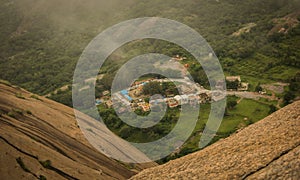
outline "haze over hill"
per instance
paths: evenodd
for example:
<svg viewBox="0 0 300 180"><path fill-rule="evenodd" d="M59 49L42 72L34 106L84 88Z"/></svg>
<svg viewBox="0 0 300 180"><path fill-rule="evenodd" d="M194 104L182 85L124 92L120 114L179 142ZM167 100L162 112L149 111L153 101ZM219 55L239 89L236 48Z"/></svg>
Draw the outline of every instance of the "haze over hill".
<svg viewBox="0 0 300 180"><path fill-rule="evenodd" d="M21 86L33 92L41 94L47 94L65 85L71 84L73 72L77 61L84 48L97 34L114 24L133 18L155 16L173 19L186 24L198 31L212 46L220 59L226 73L235 75L240 74L249 79L253 80L260 74L262 81L278 80L287 81L297 73L299 65L299 49L297 45L299 38L299 16L300 0L246 0L242 1L234 0L215 1L195 0L184 1L178 0L165 0L143 1L137 0L123 1L119 0L107 1L90 0L86 1L75 0L71 2L67 0L60 1L32 0L1 0L0 11L1 9L0 20L1 25L0 37L1 41L0 46L0 78L4 79ZM144 46L132 47L128 53L136 55L144 51L161 51L165 54L174 55L181 53L176 49L170 49L148 43ZM248 23L256 25L237 36L231 35L246 27ZM111 58L114 62L129 56L122 54ZM276 34L284 27L284 35ZM290 21L283 18L290 14ZM106 73L116 71L109 68Z"/></svg>

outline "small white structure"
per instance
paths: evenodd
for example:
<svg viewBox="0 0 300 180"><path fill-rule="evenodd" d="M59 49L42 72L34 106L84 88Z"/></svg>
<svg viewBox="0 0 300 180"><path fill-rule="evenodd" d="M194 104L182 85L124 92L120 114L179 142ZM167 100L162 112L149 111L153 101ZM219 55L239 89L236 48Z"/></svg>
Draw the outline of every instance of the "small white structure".
<svg viewBox="0 0 300 180"><path fill-rule="evenodd" d="M182 105L190 103L189 102L189 96L187 95L180 95L182 96L178 95L173 98L178 102L178 103Z"/></svg>
<svg viewBox="0 0 300 180"><path fill-rule="evenodd" d="M192 104L199 104L200 100L200 97L196 94L191 94L187 96L189 97L189 103Z"/></svg>
<svg viewBox="0 0 300 180"><path fill-rule="evenodd" d="M164 99L156 99L154 100L150 100L149 104L152 106L156 106L161 104L166 102L165 101Z"/></svg>
<svg viewBox="0 0 300 180"><path fill-rule="evenodd" d="M102 92L103 96L106 96L110 94L110 91L106 90L108 91L104 91L103 94Z"/></svg>
<svg viewBox="0 0 300 180"><path fill-rule="evenodd" d="M241 77L239 76L229 76L225 78L227 79L226 80L230 82L238 81L240 84L241 80Z"/></svg>
<svg viewBox="0 0 300 180"><path fill-rule="evenodd" d="M240 91L247 91L249 88L249 83L241 83L241 86L237 89Z"/></svg>
<svg viewBox="0 0 300 180"><path fill-rule="evenodd" d="M181 98L181 104L183 105L184 104L188 104L189 102L189 97L186 95L182 95Z"/></svg>
<svg viewBox="0 0 300 180"><path fill-rule="evenodd" d="M173 98L180 103L181 103L182 98L180 97L182 96L178 95Z"/></svg>

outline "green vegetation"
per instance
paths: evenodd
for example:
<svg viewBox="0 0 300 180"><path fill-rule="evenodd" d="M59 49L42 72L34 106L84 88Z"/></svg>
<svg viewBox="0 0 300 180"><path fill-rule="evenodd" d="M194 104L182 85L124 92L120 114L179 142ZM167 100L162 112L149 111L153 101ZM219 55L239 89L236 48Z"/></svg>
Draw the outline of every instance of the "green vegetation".
<svg viewBox="0 0 300 180"><path fill-rule="evenodd" d="M0 79L0 83L8 86L12 86L10 82Z"/></svg>
<svg viewBox="0 0 300 180"><path fill-rule="evenodd" d="M104 121L109 128L119 136L131 142L136 142L140 143L154 141L159 139L168 134L173 128L177 122L177 121L179 117L179 108L169 109L168 110L166 114L158 124L150 128L145 129L141 129L135 128L130 127L121 121L115 116L113 116L110 113L108 117L105 117L106 114L104 109L100 107L100 113ZM182 115L188 117L191 115L187 113L187 114ZM201 120L202 124L201 127L202 127L206 124ZM106 111L114 111L111 109L106 109ZM197 150L197 146L193 146L195 150L196 148ZM207 113L208 112L204 110L203 112ZM163 162L164 160L160 161L158 162ZM184 128L186 127L181 127Z"/></svg>
<svg viewBox="0 0 300 180"><path fill-rule="evenodd" d="M236 108L231 111L232 113L241 117L250 118L255 122L262 119L268 115L269 109L268 105L263 104L254 100L247 99L243 99L237 106Z"/></svg>
<svg viewBox="0 0 300 180"><path fill-rule="evenodd" d="M39 176L39 180L47 180L47 178L45 176L41 175Z"/></svg>
<svg viewBox="0 0 300 180"><path fill-rule="evenodd" d="M151 82L147 84L143 87L143 93L147 95L160 94L163 92L162 86L161 86L159 82Z"/></svg>
<svg viewBox="0 0 300 180"><path fill-rule="evenodd" d="M277 107L272 104L270 106L269 104L270 111L269 109L269 114L271 114L277 111Z"/></svg>
<svg viewBox="0 0 300 180"><path fill-rule="evenodd" d="M22 157L18 157L16 160L17 162L20 166L25 172L30 172L30 171L26 166L21 158Z"/></svg>
<svg viewBox="0 0 300 180"><path fill-rule="evenodd" d="M167 96L171 94L174 95L178 95L179 93L177 89L175 84L171 82L163 82L162 84L159 82L150 82L145 85L144 85L143 89L143 93L146 95L151 95L160 94L164 96Z"/></svg>
<svg viewBox="0 0 300 180"><path fill-rule="evenodd" d="M14 109L11 111L15 112L20 115L23 115L23 110L19 109Z"/></svg>
<svg viewBox="0 0 300 180"><path fill-rule="evenodd" d="M56 94L52 93L49 98L53 100L61 103L70 107L74 106L72 104L72 95L71 88L69 85L68 89L63 91L64 90L59 90L55 93Z"/></svg>
<svg viewBox="0 0 300 180"><path fill-rule="evenodd" d="M99 112L103 120L109 129L110 129L115 133L121 137L129 141L133 142L137 142L139 143L153 141L157 140L166 135L170 132L177 121L179 116L179 108L169 109L168 109L166 114L158 124L150 128L146 129L144 129L134 128L127 125L122 121L119 118L113 109L106 108L106 107L102 105L103 106L99 106ZM128 117L129 119L135 117ZM145 115L147 114L142 114Z"/></svg>
<svg viewBox="0 0 300 180"><path fill-rule="evenodd" d="M17 118L17 116L21 116L25 113L23 113L23 110L19 109L11 109L13 110L9 111L7 115L13 118Z"/></svg>
<svg viewBox="0 0 300 180"><path fill-rule="evenodd" d="M298 10L298 0L254 0L246 0L242 2L236 0L216 1L193 1L165 0L143 1L131 0L127 1L113 0L109 3L93 0L89 3L79 2L70 3L66 0L60 1L60 7L55 6L57 0L49 2L43 1L36 2L27 0L25 1L12 3L8 0L2 0L0 7L1 28L0 35L1 39L0 50L0 77L33 92L43 95L50 93L66 84L71 84L73 72L77 61L83 49L98 33L114 24L130 18L156 16L177 20L190 26L200 33L211 45L220 59L226 73L234 75L247 76L266 80L287 81L299 70L299 49L297 45L300 38L299 34L300 30L299 25L289 29L288 34L280 34L273 30L278 25L272 21L276 18L282 18ZM166 45L158 41L147 40L132 43L118 50L113 54L100 72L109 73L106 77L108 83L122 62L144 52L160 52L172 56L177 54L187 56L189 61L192 57L185 51L175 46ZM244 27L249 23L253 23L257 25L251 28L250 33L243 33L239 36L232 36L233 33ZM70 106L70 98L65 98L71 94L67 93L62 97L55 97L54 99ZM195 70L190 73L194 76L195 81L200 82L204 72ZM191 64L190 69L196 69L200 67ZM223 11L214 11L221 8ZM203 79L201 84L206 85ZM111 14L112 10L117 13ZM34 6L40 8L30 8ZM105 89L109 88L108 84Z"/></svg>
<svg viewBox="0 0 300 180"><path fill-rule="evenodd" d="M234 96L230 96L228 99L227 112L218 131L216 136L211 143L223 138L227 137L239 129L245 127L258 121L262 119L268 115L276 102L269 101L262 99L258 101L254 100L244 99L237 105L238 98ZM102 105L98 107L100 114L105 123L114 133L123 138L131 142L138 142L140 143L153 141L163 137L171 131L177 122L179 116L180 108L170 109L158 124L153 127L147 129L143 129L133 128L127 125L118 118L113 109L109 109ZM159 163L163 163L168 161L172 159L180 157L192 152L199 150L198 145L199 141L201 137L201 133L204 129L210 112L210 104L202 104L200 110L200 114L199 119L193 132L186 143L183 146L178 153L171 155L157 162Z"/></svg>
<svg viewBox="0 0 300 180"><path fill-rule="evenodd" d="M255 92L259 92L263 91L263 89L260 84L259 82L258 84L255 88Z"/></svg>
<svg viewBox="0 0 300 180"><path fill-rule="evenodd" d="M32 112L30 110L26 110L26 112L28 115L32 115Z"/></svg>
<svg viewBox="0 0 300 180"><path fill-rule="evenodd" d="M30 97L37 100L42 101L44 101L38 97L40 96L35 95L31 95Z"/></svg>
<svg viewBox="0 0 300 180"><path fill-rule="evenodd" d="M0 26L6 28L1 28L0 35L1 40L0 49L0 56L1 68L0 77L13 83L21 86L32 92L44 95L51 92L60 87L64 84L72 82L72 74L76 63L83 49L93 37L110 24L113 18L108 19L106 14L112 11L117 12L125 7L123 1L119 0L114 0L100 3L95 0L90 1L89 3L83 2L70 3L68 0L61 1L55 0L51 2L41 1L18 1L11 3L11 0L1 0L0 11ZM131 4L127 1L126 4ZM95 12L92 14L88 13Z"/></svg>
<svg viewBox="0 0 300 180"><path fill-rule="evenodd" d="M45 160L47 161L40 161L40 163L44 168L51 169L52 165L51 167L51 161L49 160Z"/></svg>
<svg viewBox="0 0 300 180"><path fill-rule="evenodd" d="M10 113L9 111L7 115L13 118L16 118L16 114L12 111L10 111Z"/></svg>
<svg viewBox="0 0 300 180"><path fill-rule="evenodd" d="M297 73L294 77L290 79L290 84L284 95L283 100L284 98L284 105L286 105L292 102L293 102L294 98L298 96L300 96L300 73Z"/></svg>
<svg viewBox="0 0 300 180"><path fill-rule="evenodd" d="M227 100L227 107L228 109L232 109L235 108L236 104L237 106L237 102L233 100L229 100L228 102Z"/></svg>
<svg viewBox="0 0 300 180"><path fill-rule="evenodd" d="M227 109L227 114L224 118L218 131L216 137L209 143L212 144L220 139L225 138L229 136L237 130L241 128L245 127L258 121L267 116L269 112L269 105L252 100L244 99L232 109ZM183 146L178 153L169 156L157 162L160 163L164 163L170 160L178 158L195 151L199 150L198 146L201 136L201 132L204 130L206 122L208 118L210 109L210 104L202 104L200 110L200 116L196 126L192 134L188 140ZM231 96L227 98L229 102L233 102L238 100L239 98ZM254 109L249 107L253 106Z"/></svg>
<svg viewBox="0 0 300 180"><path fill-rule="evenodd" d="M94 133L94 131L90 128L86 129L86 130L92 133Z"/></svg>
<svg viewBox="0 0 300 180"><path fill-rule="evenodd" d="M226 81L226 85L228 89L237 90L239 86L239 84L240 84L238 80L234 81L233 82L231 81Z"/></svg>
<svg viewBox="0 0 300 180"><path fill-rule="evenodd" d="M135 109L135 113L140 116L148 116L149 115L151 111L146 112L141 109L137 109L136 111Z"/></svg>
<svg viewBox="0 0 300 180"><path fill-rule="evenodd" d="M20 99L25 99L25 98L22 93L16 93L16 95L15 96Z"/></svg>

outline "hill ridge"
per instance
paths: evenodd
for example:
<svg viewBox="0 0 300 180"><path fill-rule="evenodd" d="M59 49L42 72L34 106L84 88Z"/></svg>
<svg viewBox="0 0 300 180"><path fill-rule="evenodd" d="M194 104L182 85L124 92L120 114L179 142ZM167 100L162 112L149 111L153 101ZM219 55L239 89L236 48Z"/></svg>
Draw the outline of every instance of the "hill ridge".
<svg viewBox="0 0 300 180"><path fill-rule="evenodd" d="M151 178L156 179L241 179L275 179L279 178L288 179L300 179L300 173L300 100L280 110L260 121L244 129L239 132L208 147L200 151L172 161L166 164L160 166L147 169L136 175L131 179L147 179Z"/></svg>

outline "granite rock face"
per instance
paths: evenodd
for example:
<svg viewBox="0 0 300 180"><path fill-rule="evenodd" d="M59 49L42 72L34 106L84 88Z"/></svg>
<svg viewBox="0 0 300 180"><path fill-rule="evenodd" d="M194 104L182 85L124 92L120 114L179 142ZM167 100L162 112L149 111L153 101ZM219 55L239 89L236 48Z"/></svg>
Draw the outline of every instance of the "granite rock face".
<svg viewBox="0 0 300 180"><path fill-rule="evenodd" d="M300 101L298 101L278 111L255 124L252 125L231 136L216 143L200 151L169 162L163 165L147 169L136 175L131 179L189 179L264 179L300 179Z"/></svg>
<svg viewBox="0 0 300 180"><path fill-rule="evenodd" d="M23 179L75 179L126 179L132 176L142 169L156 165L155 163L143 164L138 164L130 169L114 160L111 159L102 154L90 145L79 128L75 119L73 109L45 98L34 95L18 87L6 85L0 83L0 180Z"/></svg>

